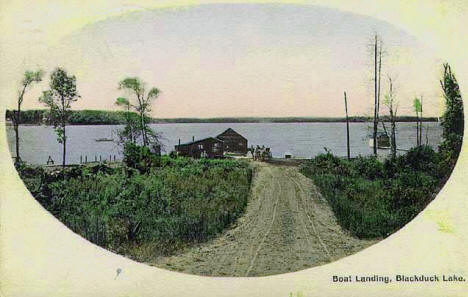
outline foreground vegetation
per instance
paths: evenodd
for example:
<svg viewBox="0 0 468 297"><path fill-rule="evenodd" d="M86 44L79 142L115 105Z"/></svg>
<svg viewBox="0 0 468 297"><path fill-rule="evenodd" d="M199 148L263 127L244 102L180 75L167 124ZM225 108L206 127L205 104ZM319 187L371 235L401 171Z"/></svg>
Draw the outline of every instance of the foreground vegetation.
<svg viewBox="0 0 468 297"><path fill-rule="evenodd" d="M302 166L301 172L312 179L319 188L331 206L340 224L353 234L361 238L385 237L397 230L407 223L425 208L448 178L458 158L462 145L464 121L462 99L457 81L449 65L444 63L444 71L441 83L445 101L445 111L442 117L443 140L436 153L431 147L421 145L422 128L418 132L417 146L403 155L397 156L394 152L383 162L379 161L375 156L344 160L333 155L329 152L318 156Z"/></svg>
<svg viewBox="0 0 468 297"><path fill-rule="evenodd" d="M312 179L331 206L341 226L360 238L370 238L385 237L399 229L414 218L434 198L434 194L445 181L448 169L441 160L439 154L427 145L412 149L404 155L398 156L394 159L389 159L382 162L371 156L347 160L334 156L330 152L318 156L302 166L301 172Z"/></svg>
<svg viewBox="0 0 468 297"><path fill-rule="evenodd" d="M19 171L26 185L36 199L50 212L74 231L94 243L106 248L142 261L157 255L169 254L190 243L204 241L220 232L235 220L243 211L247 202L251 178L251 169L247 163L233 160L195 160L186 158L152 157L148 164L148 157L126 159L127 164L114 168L101 164L93 166L83 166L48 172L45 168L22 165Z"/></svg>

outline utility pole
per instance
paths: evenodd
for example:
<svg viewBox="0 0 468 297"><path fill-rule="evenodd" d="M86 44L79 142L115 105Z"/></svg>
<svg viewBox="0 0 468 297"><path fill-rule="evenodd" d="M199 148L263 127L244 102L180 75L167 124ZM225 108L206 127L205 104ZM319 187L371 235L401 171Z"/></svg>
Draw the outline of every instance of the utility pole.
<svg viewBox="0 0 468 297"><path fill-rule="evenodd" d="M378 73L377 64L377 60L378 54L377 50L378 46L378 37L379 36L375 35L374 50L374 116L373 137L373 152L376 157L377 155L377 138L378 110L377 111L378 103L378 84L377 71Z"/></svg>
<svg viewBox="0 0 468 297"><path fill-rule="evenodd" d="M347 105L347 97L346 92L345 90L344 94L345 110L346 114L346 118L347 136L347 157L349 161L350 159L350 143L349 126L348 110Z"/></svg>
<svg viewBox="0 0 468 297"><path fill-rule="evenodd" d="M422 135L423 131L422 122L423 118L422 120L423 114L423 95L421 95L421 101L420 118L420 122L419 126L420 130L419 137L420 137L419 141L419 145L422 145Z"/></svg>

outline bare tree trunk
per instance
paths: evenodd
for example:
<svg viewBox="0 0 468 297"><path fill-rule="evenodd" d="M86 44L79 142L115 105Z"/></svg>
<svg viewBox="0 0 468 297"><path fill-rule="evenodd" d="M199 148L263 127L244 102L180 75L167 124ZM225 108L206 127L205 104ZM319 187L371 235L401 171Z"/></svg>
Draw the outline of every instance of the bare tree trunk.
<svg viewBox="0 0 468 297"><path fill-rule="evenodd" d="M419 130L420 128L419 137L419 144L422 145L422 139L423 129L422 125L423 109L423 96L421 96L421 106L420 115L420 119Z"/></svg>
<svg viewBox="0 0 468 297"><path fill-rule="evenodd" d="M377 83L378 85L377 74L377 49L378 45L377 43L378 39L376 34L375 36L374 53L374 116L373 137L373 152L376 157L377 155L377 113L378 90Z"/></svg>
<svg viewBox="0 0 468 297"><path fill-rule="evenodd" d="M21 160L20 156L19 131L19 127L21 119L21 106L24 96L26 90L27 84L23 84L23 88L18 98L16 115L13 116L13 121L15 134L16 150L16 162L22 161Z"/></svg>
<svg viewBox="0 0 468 297"><path fill-rule="evenodd" d="M66 127L64 121L63 123L63 148L62 163L62 167L64 168L66 164Z"/></svg>
<svg viewBox="0 0 468 297"><path fill-rule="evenodd" d="M348 110L347 105L347 96L345 91L344 93L344 98L345 106L346 118L347 136L347 155L348 161L350 158L350 143L349 126Z"/></svg>
<svg viewBox="0 0 468 297"><path fill-rule="evenodd" d="M396 153L397 149L396 142L396 127L395 120L396 112L394 113L393 109L393 105L390 110L391 122L391 151L393 160L395 157L396 159Z"/></svg>
<svg viewBox="0 0 468 297"><path fill-rule="evenodd" d="M143 146L147 146L146 129L146 128L144 120L144 114L142 110L141 115L141 125L143 141Z"/></svg>
<svg viewBox="0 0 468 297"><path fill-rule="evenodd" d="M16 111L16 115L13 116L13 121L15 134L16 150L16 162L18 162L20 161L20 157L19 146L20 146L19 141L19 130L20 114L21 110L20 109L20 105L18 102L18 110Z"/></svg>
<svg viewBox="0 0 468 297"><path fill-rule="evenodd" d="M420 139L419 136L419 115L417 111L416 112L416 120L417 128L416 126L417 130L416 145L418 147L420 146L419 139Z"/></svg>
<svg viewBox="0 0 468 297"><path fill-rule="evenodd" d="M377 106L376 110L377 122L377 127L380 120L380 106L381 88L381 76L382 58L382 42L380 42L379 52L378 71L378 78L377 97Z"/></svg>

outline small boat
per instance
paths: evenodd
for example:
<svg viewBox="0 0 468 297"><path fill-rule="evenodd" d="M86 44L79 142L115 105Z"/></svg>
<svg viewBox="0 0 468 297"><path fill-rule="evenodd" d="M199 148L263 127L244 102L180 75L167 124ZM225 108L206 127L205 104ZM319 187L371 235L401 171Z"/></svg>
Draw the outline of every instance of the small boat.
<svg viewBox="0 0 468 297"><path fill-rule="evenodd" d="M388 135L384 132L377 132L377 148L380 149L389 149L390 147L390 139ZM369 146L373 148L373 139L372 136L369 140Z"/></svg>
<svg viewBox="0 0 468 297"><path fill-rule="evenodd" d="M110 142L114 140L111 138L98 138L94 140L97 142Z"/></svg>

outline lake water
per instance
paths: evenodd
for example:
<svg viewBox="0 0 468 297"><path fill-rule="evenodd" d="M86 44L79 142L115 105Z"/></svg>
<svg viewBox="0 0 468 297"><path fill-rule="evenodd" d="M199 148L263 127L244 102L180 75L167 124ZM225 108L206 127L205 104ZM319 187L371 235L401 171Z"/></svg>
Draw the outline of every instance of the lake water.
<svg viewBox="0 0 468 297"><path fill-rule="evenodd" d="M324 152L324 147L329 148L335 155L346 156L346 123L185 123L183 124L152 124L151 128L155 131L162 133L163 150L168 154L181 139L182 143L191 141L193 136L197 139L218 135L228 128L232 128L248 139L248 145L264 145L271 148L274 157L283 157L285 152L291 152L293 156L310 158ZM121 148L115 142L95 142L96 138L116 138L116 132L124 126L118 125L100 125L96 126L67 126L67 164L80 163L80 155L84 160L86 155L89 162L99 158L106 159L116 157L116 160L122 160ZM62 147L56 140L56 136L52 127L38 126L20 126L20 153L23 160L32 164L46 164L49 154L56 163L61 163L62 153ZM371 132L371 123L350 123L350 144L352 156L372 154L372 149L369 145L369 136ZM397 123L397 145L399 149L408 149L414 146L416 142L416 123ZM426 143L426 130L428 143L435 148L440 143L442 130L438 122L424 123L423 143ZM7 126L7 134L10 150L14 157L14 132L12 126Z"/></svg>

